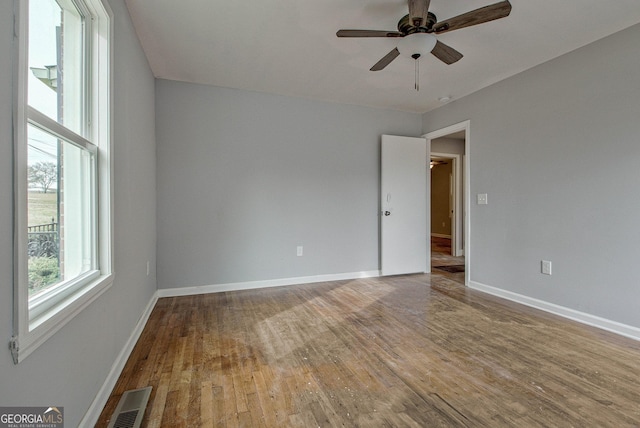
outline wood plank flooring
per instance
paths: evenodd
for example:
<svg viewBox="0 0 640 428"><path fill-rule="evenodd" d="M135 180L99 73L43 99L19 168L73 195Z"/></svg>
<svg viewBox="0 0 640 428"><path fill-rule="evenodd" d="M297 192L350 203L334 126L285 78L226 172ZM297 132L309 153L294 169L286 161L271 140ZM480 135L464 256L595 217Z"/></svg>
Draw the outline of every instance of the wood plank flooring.
<svg viewBox="0 0 640 428"><path fill-rule="evenodd" d="M539 427L621 427L640 426L640 343L468 289L449 276L436 274L367 279L162 299L157 304L97 424L105 427L123 391L151 385L153 389L143 424L148 427L405 427Z"/></svg>

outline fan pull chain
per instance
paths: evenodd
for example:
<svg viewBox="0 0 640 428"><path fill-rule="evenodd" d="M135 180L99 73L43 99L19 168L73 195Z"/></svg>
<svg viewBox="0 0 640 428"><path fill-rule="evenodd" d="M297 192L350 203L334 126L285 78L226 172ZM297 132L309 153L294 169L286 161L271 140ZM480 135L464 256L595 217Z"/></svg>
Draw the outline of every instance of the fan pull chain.
<svg viewBox="0 0 640 428"><path fill-rule="evenodd" d="M416 59L415 62L415 87L416 91L419 91L420 87L419 86L419 59Z"/></svg>
<svg viewBox="0 0 640 428"><path fill-rule="evenodd" d="M420 77L419 70L419 62L420 54L413 54L412 57L414 58L415 62L415 82L414 87L416 91L419 91L419 75Z"/></svg>

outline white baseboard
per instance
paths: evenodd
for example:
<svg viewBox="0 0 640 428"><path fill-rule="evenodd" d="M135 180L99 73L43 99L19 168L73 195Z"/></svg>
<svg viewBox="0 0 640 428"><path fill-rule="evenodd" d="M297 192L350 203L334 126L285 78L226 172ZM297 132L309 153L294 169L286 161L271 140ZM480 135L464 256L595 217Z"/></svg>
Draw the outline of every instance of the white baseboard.
<svg viewBox="0 0 640 428"><path fill-rule="evenodd" d="M453 237L451 235L436 233L431 233L431 237L445 238L450 239Z"/></svg>
<svg viewBox="0 0 640 428"><path fill-rule="evenodd" d="M78 427L93 427L95 426L126 363L142 332L158 299L158 293L155 292L137 323L128 340L116 359L105 381L80 423Z"/></svg>
<svg viewBox="0 0 640 428"><path fill-rule="evenodd" d="M363 271L361 272L356 272L299 277L257 281L230 283L199 286L168 288L170 289L158 289L158 298L194 295L231 291L235 291L262 288L314 283L332 281L346 280L362 278L379 277L380 271Z"/></svg>
<svg viewBox="0 0 640 428"><path fill-rule="evenodd" d="M489 294L544 311L588 325L618 334L633 339L640 341L640 328L624 324L572 309L505 290L494 287L474 281L469 281L469 287Z"/></svg>

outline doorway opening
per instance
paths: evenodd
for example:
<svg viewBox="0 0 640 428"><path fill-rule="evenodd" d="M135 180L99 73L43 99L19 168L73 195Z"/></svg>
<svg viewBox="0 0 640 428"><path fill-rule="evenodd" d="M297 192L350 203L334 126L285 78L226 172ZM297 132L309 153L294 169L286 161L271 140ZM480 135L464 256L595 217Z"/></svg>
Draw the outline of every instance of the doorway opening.
<svg viewBox="0 0 640 428"><path fill-rule="evenodd" d="M469 252L465 251L469 246L469 221L467 213L469 205L468 159L469 149L469 120L461 123L427 134L428 158L430 174L430 220L427 225L429 232L429 239L431 246L430 271L456 278L468 285L469 277Z"/></svg>

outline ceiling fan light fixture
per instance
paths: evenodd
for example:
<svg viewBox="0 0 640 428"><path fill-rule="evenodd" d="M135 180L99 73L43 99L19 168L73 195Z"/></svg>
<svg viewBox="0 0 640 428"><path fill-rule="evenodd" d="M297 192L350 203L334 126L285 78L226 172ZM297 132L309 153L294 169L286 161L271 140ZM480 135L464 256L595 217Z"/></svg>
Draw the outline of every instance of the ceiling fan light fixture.
<svg viewBox="0 0 640 428"><path fill-rule="evenodd" d="M434 35L427 33L413 33L415 34L410 34L402 38L398 41L397 48L401 55L407 57L416 59L427 55L433 50L436 44L437 40Z"/></svg>

